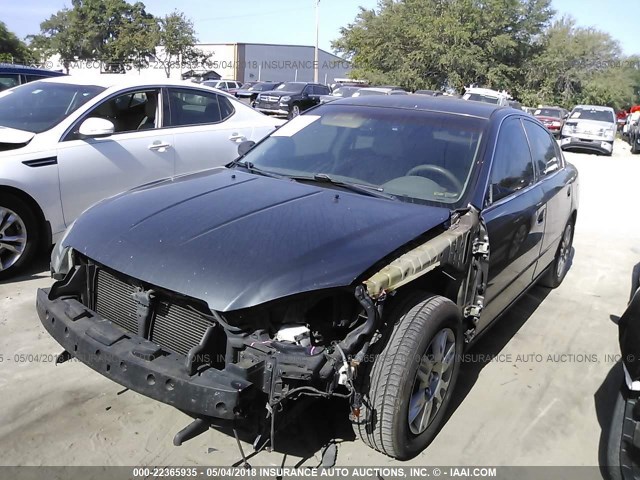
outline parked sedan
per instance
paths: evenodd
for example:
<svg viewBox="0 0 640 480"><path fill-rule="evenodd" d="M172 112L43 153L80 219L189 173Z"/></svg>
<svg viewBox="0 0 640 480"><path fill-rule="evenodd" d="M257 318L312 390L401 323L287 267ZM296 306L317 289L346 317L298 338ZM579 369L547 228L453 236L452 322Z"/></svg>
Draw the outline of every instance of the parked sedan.
<svg viewBox="0 0 640 480"><path fill-rule="evenodd" d="M46 78L64 76L64 73L55 71L28 66L4 63L0 63L0 92L18 85Z"/></svg>
<svg viewBox="0 0 640 480"><path fill-rule="evenodd" d="M559 137L564 123L564 119L568 116L568 112L560 107L541 107L534 111L533 115L539 119L543 124L554 136Z"/></svg>
<svg viewBox="0 0 640 480"><path fill-rule="evenodd" d="M51 256L55 285L37 293L37 309L44 327L66 349L60 361L74 357L115 382L192 414L197 420L173 438L176 445L207 429L212 418L258 426L255 445L278 444L268 433L275 431L291 405L304 395L343 398L351 404L351 418L365 443L389 456L404 459L415 456L429 444L441 426L458 377L461 353L535 282L556 288L567 275L578 205L578 175L542 124L522 111L475 102L404 95L340 99L295 118L226 167L147 185L103 202L84 213L67 232Z"/></svg>
<svg viewBox="0 0 640 480"><path fill-rule="evenodd" d="M106 197L156 179L226 164L235 157L238 143L248 139L259 140L283 122L268 118L225 94L187 82L163 83L116 83L112 78L83 81L68 76L25 84L0 93L0 277L6 277L28 263L39 247L46 247L57 241L66 227L90 205Z"/></svg>

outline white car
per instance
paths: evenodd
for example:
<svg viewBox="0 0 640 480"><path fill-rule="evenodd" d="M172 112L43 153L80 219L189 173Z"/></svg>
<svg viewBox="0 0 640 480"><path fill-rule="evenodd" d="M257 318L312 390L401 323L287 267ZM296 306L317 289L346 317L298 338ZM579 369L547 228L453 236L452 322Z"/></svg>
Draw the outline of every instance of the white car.
<svg viewBox="0 0 640 480"><path fill-rule="evenodd" d="M507 92L494 90L485 88L473 87L467 87L462 98L465 100L476 101L505 106L509 106L512 98Z"/></svg>
<svg viewBox="0 0 640 480"><path fill-rule="evenodd" d="M73 77L59 77L26 84L0 92L0 278L6 277L28 263L39 247L48 247L59 239L67 226L88 207L100 200L126 190L155 180L223 165L237 157L238 145L246 140L258 141L284 122L264 115L220 91L188 82L135 83L117 78L79 80Z"/></svg>

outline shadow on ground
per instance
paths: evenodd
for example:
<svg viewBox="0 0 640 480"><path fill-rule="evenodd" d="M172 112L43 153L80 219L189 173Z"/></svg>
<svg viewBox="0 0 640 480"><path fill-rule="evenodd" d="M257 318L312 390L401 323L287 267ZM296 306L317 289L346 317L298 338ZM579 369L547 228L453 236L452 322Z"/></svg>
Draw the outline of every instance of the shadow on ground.
<svg viewBox="0 0 640 480"><path fill-rule="evenodd" d="M49 277L50 254L47 250L46 252L40 252L29 265L23 268L15 275L0 281L0 286L11 283L14 284L36 279L41 278Z"/></svg>
<svg viewBox="0 0 640 480"><path fill-rule="evenodd" d="M329 443L334 442L338 444L356 440L356 436L348 419L349 405L347 401L335 399L330 400L320 399L311 402L276 435L276 451L285 454L283 466L288 455L303 458L295 465L317 466L321 456L319 452ZM493 325L488 333L480 338L468 351L473 354L474 361L462 364L457 384L443 426L465 399L475 384L483 368L503 349L537 309L549 294L551 290L535 285L526 293ZM240 434L240 439L253 444L255 433ZM569 268L576 253L573 249L570 261ZM232 431L225 431L228 435L233 435ZM242 465L240 459L235 465ZM476 361L479 357L486 361ZM250 455L254 450L244 453Z"/></svg>

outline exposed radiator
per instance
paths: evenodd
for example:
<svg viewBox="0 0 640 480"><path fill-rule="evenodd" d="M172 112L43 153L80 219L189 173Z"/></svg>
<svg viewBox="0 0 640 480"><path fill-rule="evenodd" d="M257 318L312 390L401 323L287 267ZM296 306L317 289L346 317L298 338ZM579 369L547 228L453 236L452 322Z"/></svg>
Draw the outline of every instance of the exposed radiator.
<svg viewBox="0 0 640 480"><path fill-rule="evenodd" d="M167 298L159 297L155 302L152 315L149 340L166 349L176 353L186 355L192 347L199 344L208 327L214 324L187 307L172 302ZM95 310L97 314L134 334L139 336L136 312L136 303L132 296L136 288L105 270L99 268L95 289Z"/></svg>

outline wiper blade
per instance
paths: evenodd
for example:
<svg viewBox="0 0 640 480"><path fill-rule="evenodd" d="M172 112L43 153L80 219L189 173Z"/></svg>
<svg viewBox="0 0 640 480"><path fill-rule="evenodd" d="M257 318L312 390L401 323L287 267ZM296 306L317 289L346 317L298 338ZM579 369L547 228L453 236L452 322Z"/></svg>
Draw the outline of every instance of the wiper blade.
<svg viewBox="0 0 640 480"><path fill-rule="evenodd" d="M260 169L254 166L253 162L249 162L233 161L228 167L239 166L245 168L248 172L253 173L272 178L283 179L288 177L271 172Z"/></svg>
<svg viewBox="0 0 640 480"><path fill-rule="evenodd" d="M397 201L397 197L383 192L383 188L370 185L353 183L337 180L324 173L317 173L313 177L299 176L288 177L298 181L303 182L305 181L321 183L326 183L340 187L351 191L357 193L374 197Z"/></svg>

